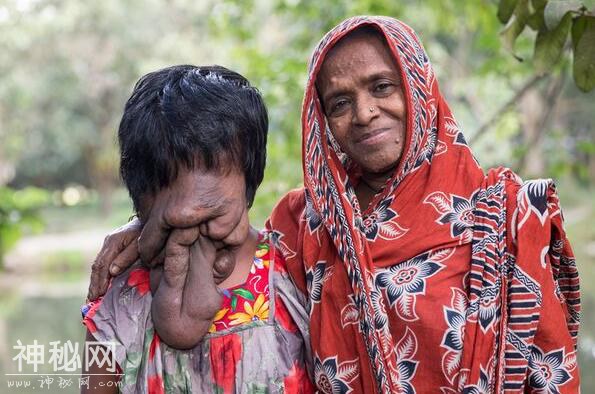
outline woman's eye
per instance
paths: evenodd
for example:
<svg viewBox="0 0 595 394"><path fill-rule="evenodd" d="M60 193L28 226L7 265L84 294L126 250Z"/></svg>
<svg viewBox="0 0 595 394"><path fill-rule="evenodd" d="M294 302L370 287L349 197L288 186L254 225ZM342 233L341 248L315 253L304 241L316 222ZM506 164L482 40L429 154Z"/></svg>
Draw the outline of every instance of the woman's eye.
<svg viewBox="0 0 595 394"><path fill-rule="evenodd" d="M349 101L346 99L340 99L336 101L332 104L332 105L330 113L332 115L340 114L348 107Z"/></svg>
<svg viewBox="0 0 595 394"><path fill-rule="evenodd" d="M374 91L380 93L384 93L390 91L394 85L392 83L386 82L380 82L374 86Z"/></svg>

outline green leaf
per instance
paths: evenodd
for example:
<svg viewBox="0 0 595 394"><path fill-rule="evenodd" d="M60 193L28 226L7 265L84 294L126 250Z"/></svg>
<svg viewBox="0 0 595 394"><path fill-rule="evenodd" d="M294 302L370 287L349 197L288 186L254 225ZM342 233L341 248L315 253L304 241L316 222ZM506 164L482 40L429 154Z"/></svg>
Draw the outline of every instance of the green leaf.
<svg viewBox="0 0 595 394"><path fill-rule="evenodd" d="M234 295L232 296L231 305L231 310L235 312L237 305L238 297Z"/></svg>
<svg viewBox="0 0 595 394"><path fill-rule="evenodd" d="M548 0L531 0L531 5L534 10L543 10L547 4L548 2Z"/></svg>
<svg viewBox="0 0 595 394"><path fill-rule="evenodd" d="M533 59L537 74L543 74L549 72L558 61L564 48L572 21L572 16L570 12L563 17L561 21L555 29L550 31L540 31L537 36L535 44L534 56Z"/></svg>
<svg viewBox="0 0 595 394"><path fill-rule="evenodd" d="M587 16L582 16L575 19L572 26L571 32L573 47L574 51L575 50L587 26L589 17Z"/></svg>
<svg viewBox="0 0 595 394"><path fill-rule="evenodd" d="M498 7L497 16L501 23L506 24L509 20L513 14L516 5L518 0L500 0Z"/></svg>
<svg viewBox="0 0 595 394"><path fill-rule="evenodd" d="M252 301L256 300L255 299L254 295L249 291L245 289L239 288L238 289L234 289L232 292L244 298L245 299Z"/></svg>
<svg viewBox="0 0 595 394"><path fill-rule="evenodd" d="M591 91L595 86L595 16L581 16L574 22L572 34L574 51L573 72L573 76L576 84L582 91L587 92Z"/></svg>
<svg viewBox="0 0 595 394"><path fill-rule="evenodd" d="M582 2L575 0L550 0L545 7L544 12L544 18L546 27L548 30L552 30L559 25L561 21L565 16L568 12L573 11L578 12L582 7Z"/></svg>
<svg viewBox="0 0 595 394"><path fill-rule="evenodd" d="M533 30L538 31L545 29L544 10L548 0L532 0L531 4L533 12L527 20L527 25L529 25Z"/></svg>
<svg viewBox="0 0 595 394"><path fill-rule="evenodd" d="M510 19L508 24L500 34L505 48L514 54L514 45L517 37L521 34L525 27L529 16L528 0L520 0L517 4L512 18ZM520 61L521 59L515 55Z"/></svg>

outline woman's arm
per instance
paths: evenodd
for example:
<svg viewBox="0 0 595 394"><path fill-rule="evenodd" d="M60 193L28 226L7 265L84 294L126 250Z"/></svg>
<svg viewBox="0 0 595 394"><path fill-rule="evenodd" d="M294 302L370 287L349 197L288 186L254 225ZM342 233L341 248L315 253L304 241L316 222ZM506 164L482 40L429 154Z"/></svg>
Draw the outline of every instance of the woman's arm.
<svg viewBox="0 0 595 394"><path fill-rule="evenodd" d="M155 292L151 309L154 326L161 339L170 346L180 349L188 349L196 346L210 328L213 319L221 305L221 296L218 290L213 277L213 264L215 259L216 251L211 241L199 234L199 229L195 227L189 229L173 230L167 242L165 252L165 258L161 279Z"/></svg>
<svg viewBox="0 0 595 394"><path fill-rule="evenodd" d="M81 385L81 394L91 393L96 394L117 394L119 391L118 386L120 377L107 370L108 365L106 364L99 367L95 362L88 366L87 359L83 360L83 365L89 368L85 370L83 370L82 379L88 378L89 380L88 385ZM86 341L91 342L95 341L92 335L87 330Z"/></svg>

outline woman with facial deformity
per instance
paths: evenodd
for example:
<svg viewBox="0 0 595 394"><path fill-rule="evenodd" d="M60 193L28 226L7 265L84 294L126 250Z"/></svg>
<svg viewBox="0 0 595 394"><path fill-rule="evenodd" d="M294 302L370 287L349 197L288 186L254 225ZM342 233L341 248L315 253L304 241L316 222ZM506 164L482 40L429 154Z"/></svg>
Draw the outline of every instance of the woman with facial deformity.
<svg viewBox="0 0 595 394"><path fill-rule="evenodd" d="M321 392L492 393L546 392L575 393L580 390L576 351L580 306L578 275L572 251L565 234L558 199L551 180L522 182L511 170L500 168L484 172L475 159L440 91L427 55L412 29L398 20L385 17L353 17L339 24L321 40L310 61L302 113L302 136L304 188L289 192L275 207L267 224L284 254L289 273L299 289L308 296L315 385ZM157 215L149 219L139 247L145 260L158 253L168 230L166 217ZM107 255L115 255L118 248L106 247ZM102 288L95 280L92 290Z"/></svg>
<svg viewBox="0 0 595 394"><path fill-rule="evenodd" d="M86 304L82 309L89 345L105 344L118 368L118 375L105 363L98 364L92 360L83 375L88 384L81 388L83 393L227 393L232 392L309 393L313 391L308 369L308 322L303 300L288 275L283 257L274 246L271 232L257 230L250 226L248 212L264 173L268 127L267 111L260 93L240 74L220 66L179 65L151 72L140 79L126 104L118 132L121 159L120 171L142 225L164 201L175 201L174 206L186 206L185 201L191 198L193 218L201 218L201 225L174 229L169 235L162 255L151 262L152 268L138 262L112 281L104 297ZM174 213L188 215L180 207Z"/></svg>

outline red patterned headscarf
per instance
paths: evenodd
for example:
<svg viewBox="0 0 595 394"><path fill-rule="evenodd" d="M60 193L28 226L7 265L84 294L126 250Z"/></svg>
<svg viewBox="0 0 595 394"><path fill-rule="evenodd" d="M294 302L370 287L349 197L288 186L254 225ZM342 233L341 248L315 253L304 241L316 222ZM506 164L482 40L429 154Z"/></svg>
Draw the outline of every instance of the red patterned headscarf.
<svg viewBox="0 0 595 394"><path fill-rule="evenodd" d="M268 224L274 231L296 284L309 296L315 381L322 392L424 392L428 389L457 392L521 390L531 372L532 347L538 324L549 327L540 312L551 305L567 322L567 334L561 347L558 378L563 385L572 380L577 368L573 359L578 320L578 279L571 251L563 232L561 215L551 182L539 181L522 185L517 176L505 169L491 170L486 177L472 154L440 90L426 52L410 26L389 17L353 17L339 24L321 40L311 59L302 112L304 188L289 193L276 207ZM407 107L406 145L397 170L363 213L353 191L358 171L333 140L315 85L326 54L343 36L363 26L374 26L385 39L400 70ZM434 362L441 377L433 382L432 368L422 369ZM540 358L550 360L553 356L544 347ZM435 322L428 318L434 312Z"/></svg>

